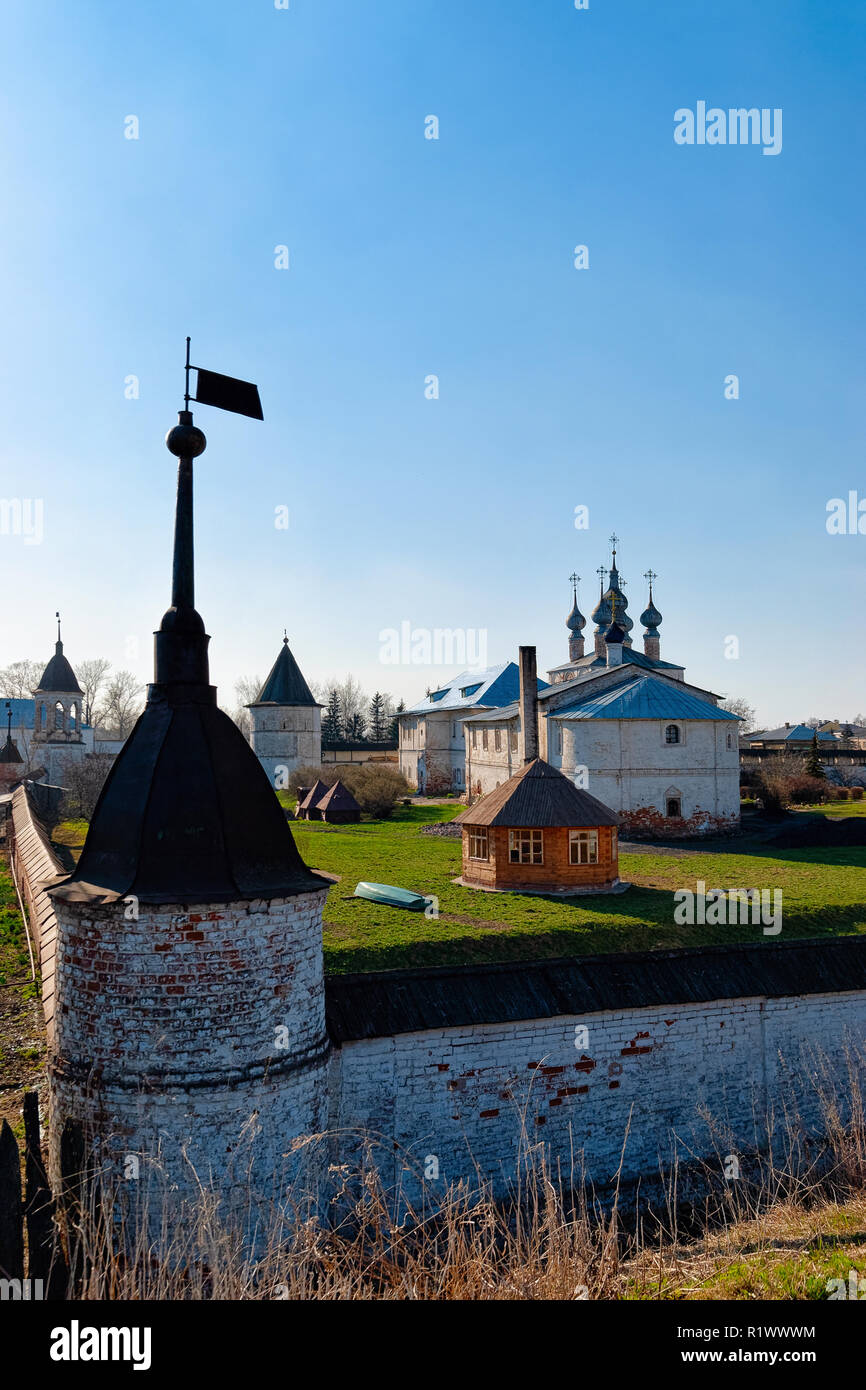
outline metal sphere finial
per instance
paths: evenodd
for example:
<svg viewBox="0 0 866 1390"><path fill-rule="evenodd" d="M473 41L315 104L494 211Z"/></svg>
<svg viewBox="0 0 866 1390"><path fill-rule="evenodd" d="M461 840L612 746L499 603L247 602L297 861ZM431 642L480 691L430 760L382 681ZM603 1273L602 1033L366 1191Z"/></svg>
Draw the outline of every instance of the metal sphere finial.
<svg viewBox="0 0 866 1390"><path fill-rule="evenodd" d="M183 410L178 412L178 424L167 433L165 442L170 452L178 458L196 458L204 452L207 442L204 433L193 424L191 412Z"/></svg>

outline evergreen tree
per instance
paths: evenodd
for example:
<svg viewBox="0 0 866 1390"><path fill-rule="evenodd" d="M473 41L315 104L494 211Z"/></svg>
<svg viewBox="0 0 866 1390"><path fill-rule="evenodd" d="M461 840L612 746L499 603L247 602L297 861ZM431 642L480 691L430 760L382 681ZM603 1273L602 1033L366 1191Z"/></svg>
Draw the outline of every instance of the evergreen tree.
<svg viewBox="0 0 866 1390"><path fill-rule="evenodd" d="M336 688L332 688L328 695L327 705L322 719L321 730L322 743L332 743L340 741L343 735L342 723L340 709L340 698Z"/></svg>
<svg viewBox="0 0 866 1390"><path fill-rule="evenodd" d="M388 729L388 740L394 742L398 741L399 737L399 716L405 712L405 702L401 699L390 722Z"/></svg>
<svg viewBox="0 0 866 1390"><path fill-rule="evenodd" d="M806 760L805 769L809 776L822 780L826 778L826 774L825 769L820 759L818 746L817 733L817 729L813 733L811 748Z"/></svg>
<svg viewBox="0 0 866 1390"><path fill-rule="evenodd" d="M369 711L369 721L370 739L374 742L381 742L385 740L387 731L385 712L385 698L380 692L376 692L370 700Z"/></svg>
<svg viewBox="0 0 866 1390"><path fill-rule="evenodd" d="M356 712L350 716L346 725L345 736L348 740L355 741L365 741L366 729L366 722L363 715Z"/></svg>

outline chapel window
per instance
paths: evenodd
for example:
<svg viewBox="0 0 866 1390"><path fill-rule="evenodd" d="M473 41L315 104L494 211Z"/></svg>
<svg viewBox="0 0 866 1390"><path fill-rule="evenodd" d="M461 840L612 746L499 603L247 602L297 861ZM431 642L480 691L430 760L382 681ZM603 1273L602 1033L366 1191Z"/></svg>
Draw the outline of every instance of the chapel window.
<svg viewBox="0 0 866 1390"><path fill-rule="evenodd" d="M673 724L669 724L665 730L665 743L671 745L680 743L680 731L677 725Z"/></svg>
<svg viewBox="0 0 866 1390"><path fill-rule="evenodd" d="M469 860L488 860L489 856L488 845L488 827L469 826Z"/></svg>
<svg viewBox="0 0 866 1390"><path fill-rule="evenodd" d="M596 864L598 860L598 830L588 830L580 831L570 830L569 835L569 863L574 864Z"/></svg>
<svg viewBox="0 0 866 1390"><path fill-rule="evenodd" d="M543 864L543 832L539 830L509 830L509 859L511 863L531 864L538 865Z"/></svg>

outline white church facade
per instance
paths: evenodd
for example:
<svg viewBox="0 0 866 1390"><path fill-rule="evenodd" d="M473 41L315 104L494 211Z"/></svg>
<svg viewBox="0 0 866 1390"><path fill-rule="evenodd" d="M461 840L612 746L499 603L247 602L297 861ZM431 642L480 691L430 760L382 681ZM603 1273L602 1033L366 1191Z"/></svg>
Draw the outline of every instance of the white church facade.
<svg viewBox="0 0 866 1390"><path fill-rule="evenodd" d="M642 615L644 652L634 651L630 634L634 625L620 584L615 548L607 583L592 614L595 625L593 651L585 654L583 632L586 623L576 600L567 620L569 635L569 661L549 671L550 684L537 694L538 754L620 815L623 834L670 835L710 834L736 826L740 814L738 717L719 706L719 695L686 682L683 665L661 660L659 626L663 618L652 600L653 573L649 571L650 601ZM474 797L495 789L518 769L522 721L518 702L473 716L464 721L466 784Z"/></svg>
<svg viewBox="0 0 866 1390"><path fill-rule="evenodd" d="M670 836L708 834L734 827L740 816L738 718L720 707L719 695L686 681L684 665L660 658L660 614L653 600L654 573L648 570L649 602L640 619L643 629L643 651L633 649L633 626L616 562L615 536L612 563L600 571L600 597L591 617L595 625L591 651L584 650L586 621L578 606L575 575L572 608L566 621L569 637L568 660L548 671L548 682L527 677L537 692L537 754L620 815L624 833ZM481 673L461 673L405 712L400 719L400 768L418 792L452 791L470 800L495 789L522 767L523 732L519 696L519 670L514 662Z"/></svg>

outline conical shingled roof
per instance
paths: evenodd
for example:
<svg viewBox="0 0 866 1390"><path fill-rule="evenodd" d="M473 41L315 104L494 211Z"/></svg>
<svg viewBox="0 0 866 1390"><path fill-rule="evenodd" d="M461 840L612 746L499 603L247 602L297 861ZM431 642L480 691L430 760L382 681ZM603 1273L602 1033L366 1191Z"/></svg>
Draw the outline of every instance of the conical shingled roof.
<svg viewBox="0 0 866 1390"><path fill-rule="evenodd" d="M352 794L342 781L338 779L316 805L316 809L323 812L329 810L335 811L352 810L360 810L359 804Z"/></svg>
<svg viewBox="0 0 866 1390"><path fill-rule="evenodd" d="M301 705L314 706L318 703L314 698L290 650L286 636L278 657L253 704Z"/></svg>
<svg viewBox="0 0 866 1390"><path fill-rule="evenodd" d="M78 902L109 902L132 894L144 903L205 904L292 896L327 888L330 884L305 866L270 781L241 731L216 704L216 688L210 684L207 651L209 639L194 604L192 464L205 447L204 435L193 426L191 414L184 410L166 442L179 461L171 601L155 636L155 669L145 708L108 775L92 817L85 844L75 870L50 891L56 899Z"/></svg>
<svg viewBox="0 0 866 1390"><path fill-rule="evenodd" d="M609 826L618 826L620 822L617 814L598 799L579 789L561 772L539 757L529 763L506 782L454 818L454 824L521 828Z"/></svg>
<svg viewBox="0 0 866 1390"><path fill-rule="evenodd" d="M58 639L55 646L55 654L47 664L36 691L43 692L74 693L83 694L69 662L63 653L63 642Z"/></svg>
<svg viewBox="0 0 866 1390"><path fill-rule="evenodd" d="M15 742L9 736L0 751L0 763L13 764L22 764L23 760Z"/></svg>
<svg viewBox="0 0 866 1390"><path fill-rule="evenodd" d="M309 811L313 809L319 809L320 800L328 789L326 785L321 779L317 779L313 786L308 793L301 804L297 808L298 812L303 811Z"/></svg>

